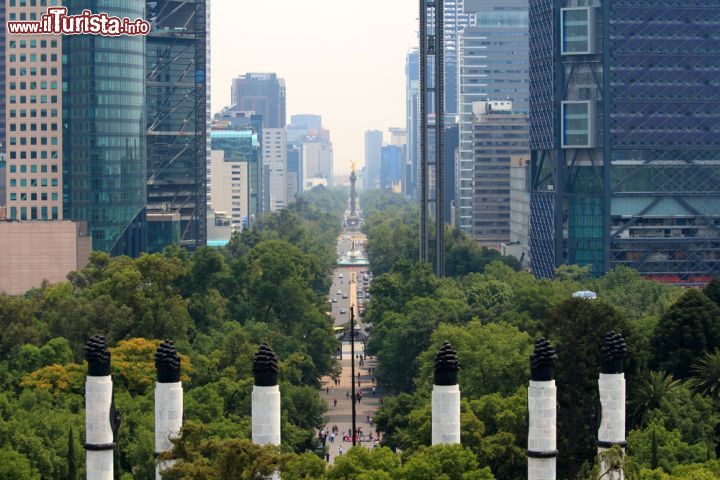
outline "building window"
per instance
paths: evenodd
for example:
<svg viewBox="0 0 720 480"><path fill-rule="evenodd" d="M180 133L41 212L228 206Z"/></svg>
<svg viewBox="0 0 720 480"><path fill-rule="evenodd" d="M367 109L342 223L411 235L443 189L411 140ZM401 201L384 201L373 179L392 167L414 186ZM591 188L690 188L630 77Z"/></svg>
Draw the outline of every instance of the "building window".
<svg viewBox="0 0 720 480"><path fill-rule="evenodd" d="M564 101L562 104L562 148L595 148L595 102L589 101Z"/></svg>
<svg viewBox="0 0 720 480"><path fill-rule="evenodd" d="M561 10L561 50L563 55L574 55L591 54L596 53L595 44L595 7L582 7L580 8L565 8Z"/></svg>

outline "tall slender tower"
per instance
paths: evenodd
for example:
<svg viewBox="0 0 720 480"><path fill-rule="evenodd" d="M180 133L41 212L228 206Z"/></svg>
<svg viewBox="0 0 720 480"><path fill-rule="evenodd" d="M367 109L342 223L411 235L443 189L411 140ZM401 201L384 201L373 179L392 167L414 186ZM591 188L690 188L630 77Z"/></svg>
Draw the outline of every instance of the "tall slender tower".
<svg viewBox="0 0 720 480"><path fill-rule="evenodd" d="M430 262L430 229L429 218L434 206L435 238L435 273L439 278L445 275L444 204L444 99L445 83L444 68L433 68L433 65L444 65L444 43L443 39L444 25L444 0L420 0L420 98L419 118L420 170L419 177L421 215L420 224L420 261ZM432 116L433 122L428 121Z"/></svg>
<svg viewBox="0 0 720 480"><path fill-rule="evenodd" d="M557 414L557 389L554 379L554 368L557 357L556 352L548 340L541 338L536 341L534 352L531 357L531 379L528 391L528 409L529 419L528 442L528 480L556 480L557 446L557 434L556 430Z"/></svg>
<svg viewBox="0 0 720 480"><path fill-rule="evenodd" d="M609 332L604 338L601 350L601 371L598 382L601 407L601 420L598 432L598 448L599 454L616 445L620 446L624 450L627 444L625 439L626 401L626 385L623 370L623 361L627 352L627 345L623 337L615 332ZM624 471L620 469L609 472L605 478L612 480L624 480ZM605 462L601 460L601 472L607 472L609 467Z"/></svg>
<svg viewBox="0 0 720 480"><path fill-rule="evenodd" d="M459 367L457 353L449 342L445 341L437 355L434 364L434 384L432 394L432 445L445 444L460 444L460 392L457 378Z"/></svg>
<svg viewBox="0 0 720 480"><path fill-rule="evenodd" d="M108 349L108 345L103 336L95 335L87 341L85 348L85 357L88 363L88 372L85 391L86 401L86 467L88 480L113 480L114 476L113 451L115 447L113 428L111 424L113 388L110 372L110 353Z"/></svg>
<svg viewBox="0 0 720 480"><path fill-rule="evenodd" d="M155 355L155 365L157 373L157 381L155 391L155 455L171 451L172 447L171 438L177 436L182 428L183 410L183 392L180 377L180 358L175 348L174 342L166 340L159 345ZM156 480L162 480L161 471L172 466L175 461L158 461L156 468Z"/></svg>

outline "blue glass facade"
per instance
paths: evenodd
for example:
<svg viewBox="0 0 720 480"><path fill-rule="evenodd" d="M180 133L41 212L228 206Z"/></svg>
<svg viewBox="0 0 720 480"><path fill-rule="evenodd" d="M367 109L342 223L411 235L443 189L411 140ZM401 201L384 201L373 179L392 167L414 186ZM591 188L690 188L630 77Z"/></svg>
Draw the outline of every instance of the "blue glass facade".
<svg viewBox="0 0 720 480"><path fill-rule="evenodd" d="M587 265L597 274L617 265L627 265L654 279L679 284L701 284L720 274L720 81L720 3L712 0L636 0L592 1L583 9L568 1L534 0L530 2L530 22L532 189L531 253L534 272L540 276L551 276L555 267L564 263ZM548 242L546 227L537 220L552 221L553 242ZM553 202L539 201L551 195ZM572 45L564 40L569 34Z"/></svg>
<svg viewBox="0 0 720 480"><path fill-rule="evenodd" d="M399 146L391 145L381 147L380 190L387 190L392 188L394 183L402 182L404 170L404 161L403 148Z"/></svg>
<svg viewBox="0 0 720 480"><path fill-rule="evenodd" d="M117 255L126 254L135 257L145 250L146 173L147 165L145 134L145 39L141 37L108 37L89 35L65 36L63 44L63 114L64 126L63 178L64 218L88 222L93 249ZM66 2L71 14L78 14L84 9L120 17L143 18L145 13L145 0L73 0Z"/></svg>

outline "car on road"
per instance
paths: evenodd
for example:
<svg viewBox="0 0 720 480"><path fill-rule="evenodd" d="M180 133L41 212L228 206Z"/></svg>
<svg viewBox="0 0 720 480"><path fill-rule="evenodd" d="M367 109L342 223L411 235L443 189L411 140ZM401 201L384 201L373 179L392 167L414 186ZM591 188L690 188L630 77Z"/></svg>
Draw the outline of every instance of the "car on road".
<svg viewBox="0 0 720 480"><path fill-rule="evenodd" d="M368 292L365 293L365 298L368 299L372 298L371 297L370 293Z"/></svg>
<svg viewBox="0 0 720 480"><path fill-rule="evenodd" d="M348 298L348 294L347 293L343 293L342 296L343 299L347 299Z"/></svg>
<svg viewBox="0 0 720 480"><path fill-rule="evenodd" d="M337 292L337 295L341 295L342 293L341 289L340 291L339 289Z"/></svg>
<svg viewBox="0 0 720 480"><path fill-rule="evenodd" d="M338 301L339 300L335 297L333 298L332 298L331 302L333 303L337 303Z"/></svg>
<svg viewBox="0 0 720 480"><path fill-rule="evenodd" d="M343 278L344 278L343 274L341 272L338 276L338 278L342 279Z"/></svg>
<svg viewBox="0 0 720 480"><path fill-rule="evenodd" d="M342 310L341 308L339 313L341 314L345 314L347 313L347 309L343 308Z"/></svg>

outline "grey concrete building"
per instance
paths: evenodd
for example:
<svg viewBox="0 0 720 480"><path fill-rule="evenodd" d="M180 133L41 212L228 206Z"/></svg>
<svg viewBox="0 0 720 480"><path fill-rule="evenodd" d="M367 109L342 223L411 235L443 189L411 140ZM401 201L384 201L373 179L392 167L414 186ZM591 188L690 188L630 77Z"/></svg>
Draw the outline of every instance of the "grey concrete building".
<svg viewBox="0 0 720 480"><path fill-rule="evenodd" d="M510 101L502 102L473 102L474 117L473 126L473 162L472 235L477 242L486 247L500 249L501 244L511 242L511 165L516 162L529 161L529 138L527 114L515 112Z"/></svg>
<svg viewBox="0 0 720 480"><path fill-rule="evenodd" d="M458 76L459 96L460 138L458 168L456 172L456 207L457 225L469 234L472 230L473 214L473 116L472 103L480 101L511 101L516 112L527 112L529 107L528 26L528 0L468 0L465 5L466 12L475 14L475 25L465 28L460 38L459 53L459 72Z"/></svg>

